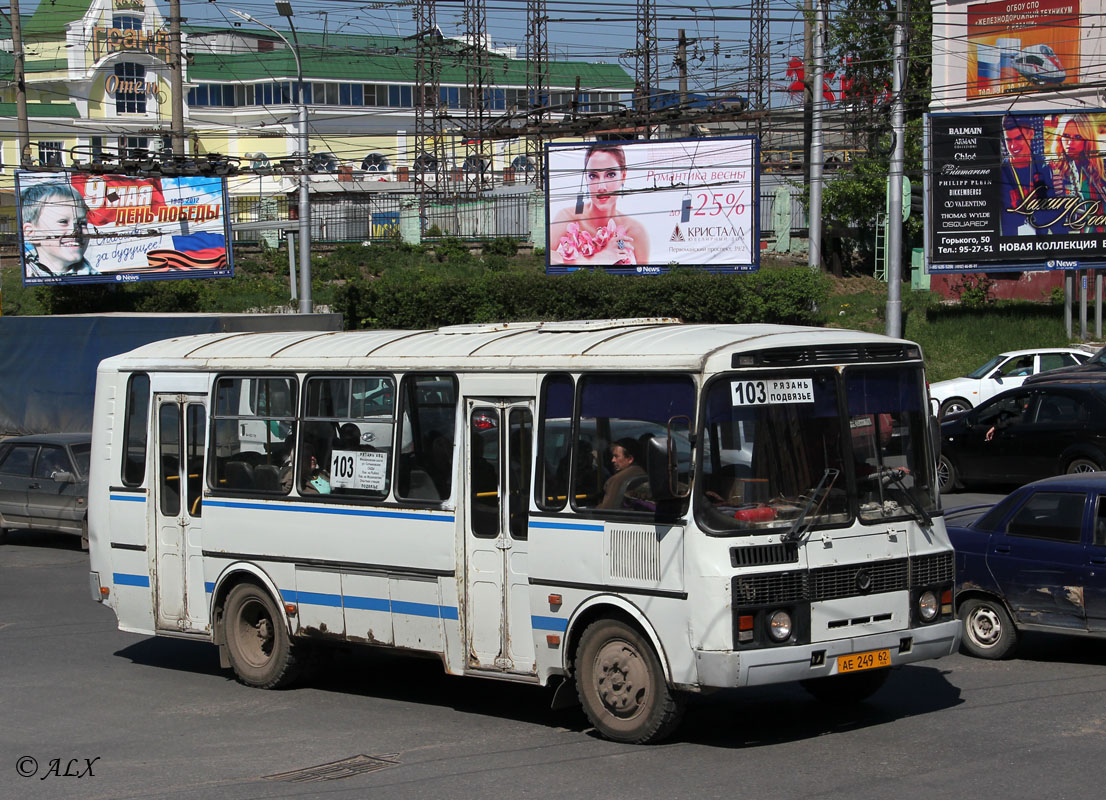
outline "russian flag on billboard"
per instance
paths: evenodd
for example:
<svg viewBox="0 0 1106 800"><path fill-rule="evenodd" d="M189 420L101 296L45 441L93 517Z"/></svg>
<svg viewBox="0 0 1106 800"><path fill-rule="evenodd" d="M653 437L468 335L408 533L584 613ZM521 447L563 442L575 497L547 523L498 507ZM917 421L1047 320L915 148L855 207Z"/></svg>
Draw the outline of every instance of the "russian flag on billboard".
<svg viewBox="0 0 1106 800"><path fill-rule="evenodd" d="M205 270L222 269L227 267L226 243L224 235L206 232L200 232L190 235L172 236L173 249L152 250L147 255L148 264L151 269L168 271L189 270Z"/></svg>

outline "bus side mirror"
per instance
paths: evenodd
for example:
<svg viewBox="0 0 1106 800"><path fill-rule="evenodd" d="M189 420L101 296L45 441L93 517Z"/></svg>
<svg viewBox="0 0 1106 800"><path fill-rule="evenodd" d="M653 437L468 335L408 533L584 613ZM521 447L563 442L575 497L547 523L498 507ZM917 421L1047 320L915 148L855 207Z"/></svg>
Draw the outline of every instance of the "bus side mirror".
<svg viewBox="0 0 1106 800"><path fill-rule="evenodd" d="M669 419L666 437L652 437L647 443L646 464L651 494L655 501L683 499L690 495L690 480L691 458L690 418L685 416L677 416Z"/></svg>

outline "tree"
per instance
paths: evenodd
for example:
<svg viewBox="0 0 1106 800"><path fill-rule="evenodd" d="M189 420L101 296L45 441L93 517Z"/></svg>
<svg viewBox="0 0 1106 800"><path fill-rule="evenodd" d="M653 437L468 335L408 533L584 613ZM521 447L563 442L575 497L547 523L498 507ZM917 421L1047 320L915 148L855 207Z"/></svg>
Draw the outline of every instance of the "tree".
<svg viewBox="0 0 1106 800"><path fill-rule="evenodd" d="M837 179L826 183L823 193L823 215L833 224L858 228L862 238L871 238L874 233L877 213L886 206L886 184L892 147L890 104L891 98L894 6L880 0L852 0L847 6L831 15L828 26L827 62L842 65L848 89L841 123L848 142L859 153L838 174ZM922 120L930 101L932 19L929 4L920 4L907 12L907 68L904 96L906 125L905 140L905 175L920 186L923 178ZM921 232L922 215L911 214L904 231L904 246Z"/></svg>

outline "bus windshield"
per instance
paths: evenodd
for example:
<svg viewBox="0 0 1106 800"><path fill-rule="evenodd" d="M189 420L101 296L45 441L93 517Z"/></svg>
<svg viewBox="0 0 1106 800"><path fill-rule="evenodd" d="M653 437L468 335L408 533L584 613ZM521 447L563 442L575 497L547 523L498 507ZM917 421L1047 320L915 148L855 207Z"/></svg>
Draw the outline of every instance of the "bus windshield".
<svg viewBox="0 0 1106 800"><path fill-rule="evenodd" d="M791 530L797 525L822 526L845 525L857 516L863 523L902 517L923 517L936 507L927 452L927 417L920 369L853 367L841 373L831 369L747 376L727 375L711 383L707 391L701 454L702 473L695 492L699 519L706 529L719 532Z"/></svg>

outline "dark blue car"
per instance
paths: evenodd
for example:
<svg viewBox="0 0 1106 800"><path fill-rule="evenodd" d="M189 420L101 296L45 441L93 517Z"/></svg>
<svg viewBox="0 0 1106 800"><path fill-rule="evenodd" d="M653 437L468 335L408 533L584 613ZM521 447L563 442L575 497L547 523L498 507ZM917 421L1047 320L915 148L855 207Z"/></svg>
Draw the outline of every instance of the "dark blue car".
<svg viewBox="0 0 1106 800"><path fill-rule="evenodd" d="M999 659L1012 653L1020 631L1033 630L1106 636L1106 473L1059 476L1038 481L1016 490L969 525L957 526L955 511L947 514L949 536L956 550L956 605L964 626L962 641L967 652L980 658Z"/></svg>

